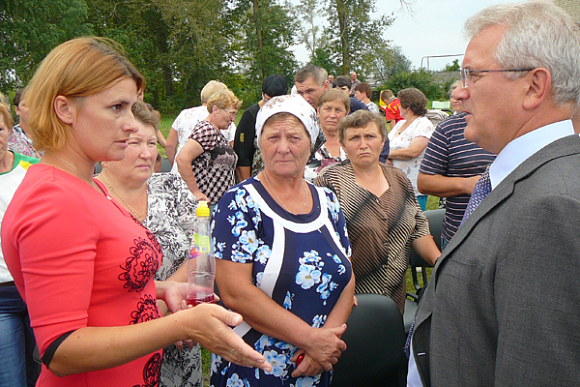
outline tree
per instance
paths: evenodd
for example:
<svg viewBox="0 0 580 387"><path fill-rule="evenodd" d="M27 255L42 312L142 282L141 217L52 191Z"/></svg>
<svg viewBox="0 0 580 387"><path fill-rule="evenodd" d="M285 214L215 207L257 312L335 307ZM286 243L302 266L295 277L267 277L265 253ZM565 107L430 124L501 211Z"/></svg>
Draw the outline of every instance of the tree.
<svg viewBox="0 0 580 387"><path fill-rule="evenodd" d="M401 64L399 52L391 53L389 43L382 38L384 29L391 25L394 20L393 16L382 15L375 19L370 16L376 11L376 0L326 0L322 1L310 0L301 0L301 4L297 8L302 16L302 27L301 42L307 46L310 52L310 63L318 64L330 71L327 67L333 66L332 72L347 74L354 69L368 75L372 72L381 79L385 79L384 69L389 67L390 63ZM399 0L399 4L409 12L412 12L412 6L416 0ZM321 21L316 19L326 15L326 24L321 38L319 36ZM378 63L373 63L377 55L381 57Z"/></svg>
<svg viewBox="0 0 580 387"><path fill-rule="evenodd" d="M332 58L332 54L330 50L326 47L321 47L316 49L314 54L311 58L309 63L323 68L330 74L335 73L338 67Z"/></svg>
<svg viewBox="0 0 580 387"><path fill-rule="evenodd" d="M383 15L376 19L372 19L370 15L376 11L376 0L329 0L328 14L329 26L325 31L326 40L331 47L337 48L338 54L336 59L341 63L341 72L346 75L353 69L359 69L363 67L365 53L373 52L376 47L384 47L387 43L382 37L383 30L391 25L394 19L392 16ZM331 13L336 16L331 17Z"/></svg>
<svg viewBox="0 0 580 387"><path fill-rule="evenodd" d="M458 59L454 59L452 64L447 64L444 70L443 71L451 72L452 71L459 71L460 69L459 61Z"/></svg>
<svg viewBox="0 0 580 387"><path fill-rule="evenodd" d="M374 49L374 52L367 53L364 57L362 70L367 74L372 74L376 80L385 83L389 78L396 74L403 72L411 72L412 68L412 63L403 53L401 47L395 46L391 48L388 45L384 44Z"/></svg>
<svg viewBox="0 0 580 387"><path fill-rule="evenodd" d="M136 0L130 1L112 0L88 0L91 20L98 35L112 38L123 45L129 58L147 79L145 98L161 111L172 111L200 103L199 91L208 80L218 78L225 72L222 66L228 47L222 31L222 20L220 16L223 10L222 2L218 0L207 0L202 2L191 0Z"/></svg>
<svg viewBox="0 0 580 387"><path fill-rule="evenodd" d="M323 47L322 31L316 19L320 14L320 6L318 0L304 0L295 8L301 16L303 23L303 27L300 33L299 42L305 44L310 52L310 57L313 58L322 52L318 51Z"/></svg>
<svg viewBox="0 0 580 387"><path fill-rule="evenodd" d="M38 65L47 54L56 46L76 36L89 35L92 31L91 26L87 22L87 8L85 0L0 0L0 90L5 90L21 87L31 78Z"/></svg>
<svg viewBox="0 0 580 387"><path fill-rule="evenodd" d="M290 48L294 44L298 29L298 21L293 15L289 5L280 5L274 0L239 0L230 2L230 11L227 17L228 21L228 35L231 39L231 44L235 52L230 64L230 68L236 68L247 76L246 82L239 86L243 87L242 93L252 100L259 99L262 81L266 77L273 74L285 74L290 81L298 66L297 62ZM229 74L234 79L239 80L239 74Z"/></svg>
<svg viewBox="0 0 580 387"><path fill-rule="evenodd" d="M421 70L410 72L402 72L395 74L384 84L382 88L392 90L395 94L402 89L414 87L422 91L429 100L434 100L446 98L446 94L448 85L442 85L435 80L432 72L425 71L424 69L419 69Z"/></svg>

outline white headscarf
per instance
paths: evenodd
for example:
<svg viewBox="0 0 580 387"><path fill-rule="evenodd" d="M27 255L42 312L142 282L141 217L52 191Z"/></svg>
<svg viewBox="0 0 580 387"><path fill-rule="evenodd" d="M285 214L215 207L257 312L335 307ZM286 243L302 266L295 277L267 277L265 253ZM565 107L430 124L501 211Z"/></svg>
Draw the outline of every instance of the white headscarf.
<svg viewBox="0 0 580 387"><path fill-rule="evenodd" d="M284 95L271 98L259 111L256 120L256 131L258 142L258 146L260 146L260 138L264 125L269 118L278 113L290 113L299 119L303 124L310 137L311 145L312 149L319 135L320 130L319 128L318 117L315 110L299 95Z"/></svg>

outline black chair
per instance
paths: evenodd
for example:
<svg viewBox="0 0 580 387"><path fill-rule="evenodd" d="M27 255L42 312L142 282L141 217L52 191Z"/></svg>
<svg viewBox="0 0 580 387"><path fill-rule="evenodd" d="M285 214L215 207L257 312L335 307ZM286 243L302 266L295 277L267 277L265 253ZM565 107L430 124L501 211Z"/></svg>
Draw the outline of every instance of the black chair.
<svg viewBox="0 0 580 387"><path fill-rule="evenodd" d="M399 308L392 299L384 295L370 294L357 294L358 306L354 308L347 322L347 329L342 338L347 343L347 349L342 355L334 369L333 387L404 386L406 382L407 360L404 351L406 337Z"/></svg>
<svg viewBox="0 0 580 387"><path fill-rule="evenodd" d="M172 167L171 163L170 162L167 157L163 157L162 160L162 164L160 172L170 172Z"/></svg>
<svg viewBox="0 0 580 387"><path fill-rule="evenodd" d="M403 317L405 329L405 332L408 332L413 321L418 305L423 288L427 285L428 279L427 272L427 268L433 266L412 250L411 249L409 268L410 267L414 290L407 292L407 297L405 305L405 312ZM423 212L429 221L429 228L431 233L438 248L441 249L441 238L443 222L445 213L445 209L437 209Z"/></svg>

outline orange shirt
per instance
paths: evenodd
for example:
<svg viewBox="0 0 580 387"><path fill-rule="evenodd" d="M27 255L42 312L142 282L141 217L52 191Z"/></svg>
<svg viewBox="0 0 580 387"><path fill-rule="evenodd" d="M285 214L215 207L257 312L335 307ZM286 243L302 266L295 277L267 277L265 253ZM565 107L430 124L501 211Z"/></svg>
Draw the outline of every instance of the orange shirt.
<svg viewBox="0 0 580 387"><path fill-rule="evenodd" d="M387 105L385 111L386 115L386 119L387 121L396 120L396 123L404 119L400 116L400 103L398 99L399 98L393 98Z"/></svg>

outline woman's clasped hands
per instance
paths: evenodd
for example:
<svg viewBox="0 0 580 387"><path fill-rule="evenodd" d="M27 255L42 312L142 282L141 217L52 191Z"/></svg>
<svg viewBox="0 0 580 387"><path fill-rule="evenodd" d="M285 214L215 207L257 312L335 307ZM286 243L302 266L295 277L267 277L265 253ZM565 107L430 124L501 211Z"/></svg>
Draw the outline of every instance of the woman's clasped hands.
<svg viewBox="0 0 580 387"><path fill-rule="evenodd" d="M299 357L304 354L303 359L296 367L291 377L308 376L313 376L321 373L324 371L331 371L347 347L345 342L341 338L347 327L345 323L340 326L333 328L324 328L314 329L312 337L305 341L308 344L297 350L290 360L296 363Z"/></svg>

